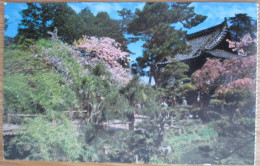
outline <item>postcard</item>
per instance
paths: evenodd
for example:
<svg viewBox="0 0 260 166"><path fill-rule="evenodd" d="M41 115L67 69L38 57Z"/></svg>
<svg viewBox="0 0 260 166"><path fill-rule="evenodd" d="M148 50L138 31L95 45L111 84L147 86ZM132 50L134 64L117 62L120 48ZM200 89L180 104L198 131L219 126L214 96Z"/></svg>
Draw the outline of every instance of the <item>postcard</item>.
<svg viewBox="0 0 260 166"><path fill-rule="evenodd" d="M59 161L70 162L109 163L163 164L203 164L226 165L253 165L255 160L256 69L257 63L257 3L221 2L192 2L188 3L170 2L77 2L73 3L6 3L5 8L3 102L3 130L4 158L10 160Z"/></svg>

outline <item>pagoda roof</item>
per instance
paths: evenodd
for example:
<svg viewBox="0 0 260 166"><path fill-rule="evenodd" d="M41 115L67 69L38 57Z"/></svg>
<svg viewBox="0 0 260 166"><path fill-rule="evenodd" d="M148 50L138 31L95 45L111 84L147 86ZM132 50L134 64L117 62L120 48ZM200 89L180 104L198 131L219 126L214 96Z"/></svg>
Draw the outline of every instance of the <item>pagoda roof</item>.
<svg viewBox="0 0 260 166"><path fill-rule="evenodd" d="M239 55L222 50L218 49L214 49L225 37L228 31L227 22L226 18L221 24L217 25L201 31L190 34L186 36L187 41L187 45L190 46L191 50L189 53L185 54L177 54L174 59L181 61L183 61L195 58L200 56L204 54L205 53L209 54L215 57L230 59L229 58L237 57ZM159 64L166 64L171 62L171 58L168 57L166 61L158 63Z"/></svg>

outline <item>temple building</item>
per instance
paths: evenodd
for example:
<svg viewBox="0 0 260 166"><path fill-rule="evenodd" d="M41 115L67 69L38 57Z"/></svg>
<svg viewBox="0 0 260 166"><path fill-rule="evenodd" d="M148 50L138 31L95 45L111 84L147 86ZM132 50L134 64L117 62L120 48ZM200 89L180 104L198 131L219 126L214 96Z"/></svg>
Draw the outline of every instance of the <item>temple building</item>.
<svg viewBox="0 0 260 166"><path fill-rule="evenodd" d="M200 69L205 63L207 58L211 58L216 57L214 58L229 59L234 57L238 57L238 55L233 53L231 49L228 46L228 42L225 40L229 38L228 26L227 25L227 20L225 19L222 23L213 27L194 33L190 34L186 36L187 44L189 47L190 45L191 51L187 54L179 54L175 55L174 59L184 62L189 65L190 69L189 75L190 74L191 74L198 69ZM158 67L162 67L167 65L167 64L171 63L172 59L170 57L166 57L162 62L158 63Z"/></svg>

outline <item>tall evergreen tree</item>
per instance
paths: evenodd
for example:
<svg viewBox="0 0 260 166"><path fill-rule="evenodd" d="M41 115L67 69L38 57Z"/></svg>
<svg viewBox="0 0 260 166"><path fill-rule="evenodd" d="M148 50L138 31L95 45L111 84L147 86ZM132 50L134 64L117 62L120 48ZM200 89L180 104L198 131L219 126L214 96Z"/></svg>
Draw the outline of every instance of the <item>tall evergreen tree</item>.
<svg viewBox="0 0 260 166"><path fill-rule="evenodd" d="M257 25L257 21L253 19L249 16L247 14L243 14L242 13L238 14L235 14L235 16L228 19L229 24L230 22L229 31L231 35L231 40L240 41L245 35L249 33L251 37L255 39L256 37Z"/></svg>
<svg viewBox="0 0 260 166"><path fill-rule="evenodd" d="M26 37L27 38L37 39L39 36L39 30L38 32L40 19L38 12L39 14L40 7L36 5L38 4L32 3L27 3L28 8L24 10L23 9L21 13L22 17L22 18L21 22L18 27L18 33L17 38L19 38L22 36Z"/></svg>
<svg viewBox="0 0 260 166"><path fill-rule="evenodd" d="M27 3L28 8L23 10L22 10L21 14L22 16L22 20L18 27L18 34L16 38L18 39L22 36L25 38L34 39L36 40L40 38L44 38L48 36L47 32L51 29L48 25L52 20L53 16L54 18L55 4L49 3L39 3L41 4L33 3Z"/></svg>
<svg viewBox="0 0 260 166"><path fill-rule="evenodd" d="M79 14L80 18L84 20L83 34L88 36L105 37L109 37L114 39L119 43L121 44L121 50L122 48L125 52L127 49L127 41L124 36L122 29L121 31L120 23L119 21L111 19L107 12L102 12L98 13L95 17L93 14L88 8L84 8Z"/></svg>
<svg viewBox="0 0 260 166"><path fill-rule="evenodd" d="M84 21L83 20L80 16L81 15L77 15L75 11L65 3L57 3L56 6L55 14L53 20L53 21L50 27L53 29L56 27L58 30L58 36L60 36L62 41L66 42L71 43L75 40L78 40L83 34L83 28L85 25Z"/></svg>
<svg viewBox="0 0 260 166"><path fill-rule="evenodd" d="M83 28L83 33L86 35L90 36L94 36L95 34L96 26L94 26L94 22L95 18L94 14L92 13L90 9L86 8L84 8L84 10L83 8L79 14L79 16L83 19L85 26Z"/></svg>
<svg viewBox="0 0 260 166"><path fill-rule="evenodd" d="M70 7L65 3L28 3L28 8L21 11L22 17L22 21L19 25L18 31L17 40L21 37L37 40L40 38L44 38L49 37L47 32L52 30L56 27L58 30L58 35L62 41L72 43L82 37L82 35L102 37L107 37L114 38L118 42L122 44L122 49L127 50L127 42L120 28L120 24L118 21L111 19L109 15L105 12L98 13L95 17L90 10L86 8L84 9L78 14Z"/></svg>
<svg viewBox="0 0 260 166"><path fill-rule="evenodd" d="M128 49L127 48L127 42L125 38L123 33L121 31L120 24L118 21L111 19L107 12L101 12L97 14L95 18L94 25L97 28L95 32L96 33L95 35L99 37L109 37L114 39L118 42L122 44L121 48L124 50Z"/></svg>
<svg viewBox="0 0 260 166"><path fill-rule="evenodd" d="M78 16L74 10L65 3L28 3L28 8L21 11L22 17L22 21L19 25L18 30L18 34L16 38L18 39L21 37L37 40L40 38L45 38L49 37L47 32L53 30L56 26L58 30L58 36L61 36L61 40L70 43L82 36L82 31L84 24L83 20Z"/></svg>
<svg viewBox="0 0 260 166"><path fill-rule="evenodd" d="M159 69L156 64L161 61L166 57L173 57L178 52L185 52L186 45L184 39L186 32L180 30L176 30L172 24L176 23L180 23L186 28L190 28L195 26L202 22L206 19L206 16L199 15L194 12L194 7L189 7L190 3L170 3L161 2L157 3L147 3L142 11L138 9L135 11L135 15L133 17L128 23L127 32L136 36L140 36L145 42L144 46L144 53L143 57L139 57L136 64L134 64L134 70L144 75L149 76L149 82L150 84L153 77L158 85L158 79ZM147 72L147 68L149 69Z"/></svg>

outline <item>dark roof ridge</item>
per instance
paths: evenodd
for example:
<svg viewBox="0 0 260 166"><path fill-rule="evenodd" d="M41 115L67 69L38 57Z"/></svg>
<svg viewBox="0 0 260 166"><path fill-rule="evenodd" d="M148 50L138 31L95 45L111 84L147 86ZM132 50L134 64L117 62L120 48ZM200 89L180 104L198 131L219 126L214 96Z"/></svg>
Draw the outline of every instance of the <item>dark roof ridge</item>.
<svg viewBox="0 0 260 166"><path fill-rule="evenodd" d="M225 17L225 20L220 24L214 26L207 29L202 30L191 34L187 34L186 38L189 39L195 38L199 36L201 36L207 33L209 33L215 31L215 29L219 28L223 28L222 27L227 25L227 20Z"/></svg>

